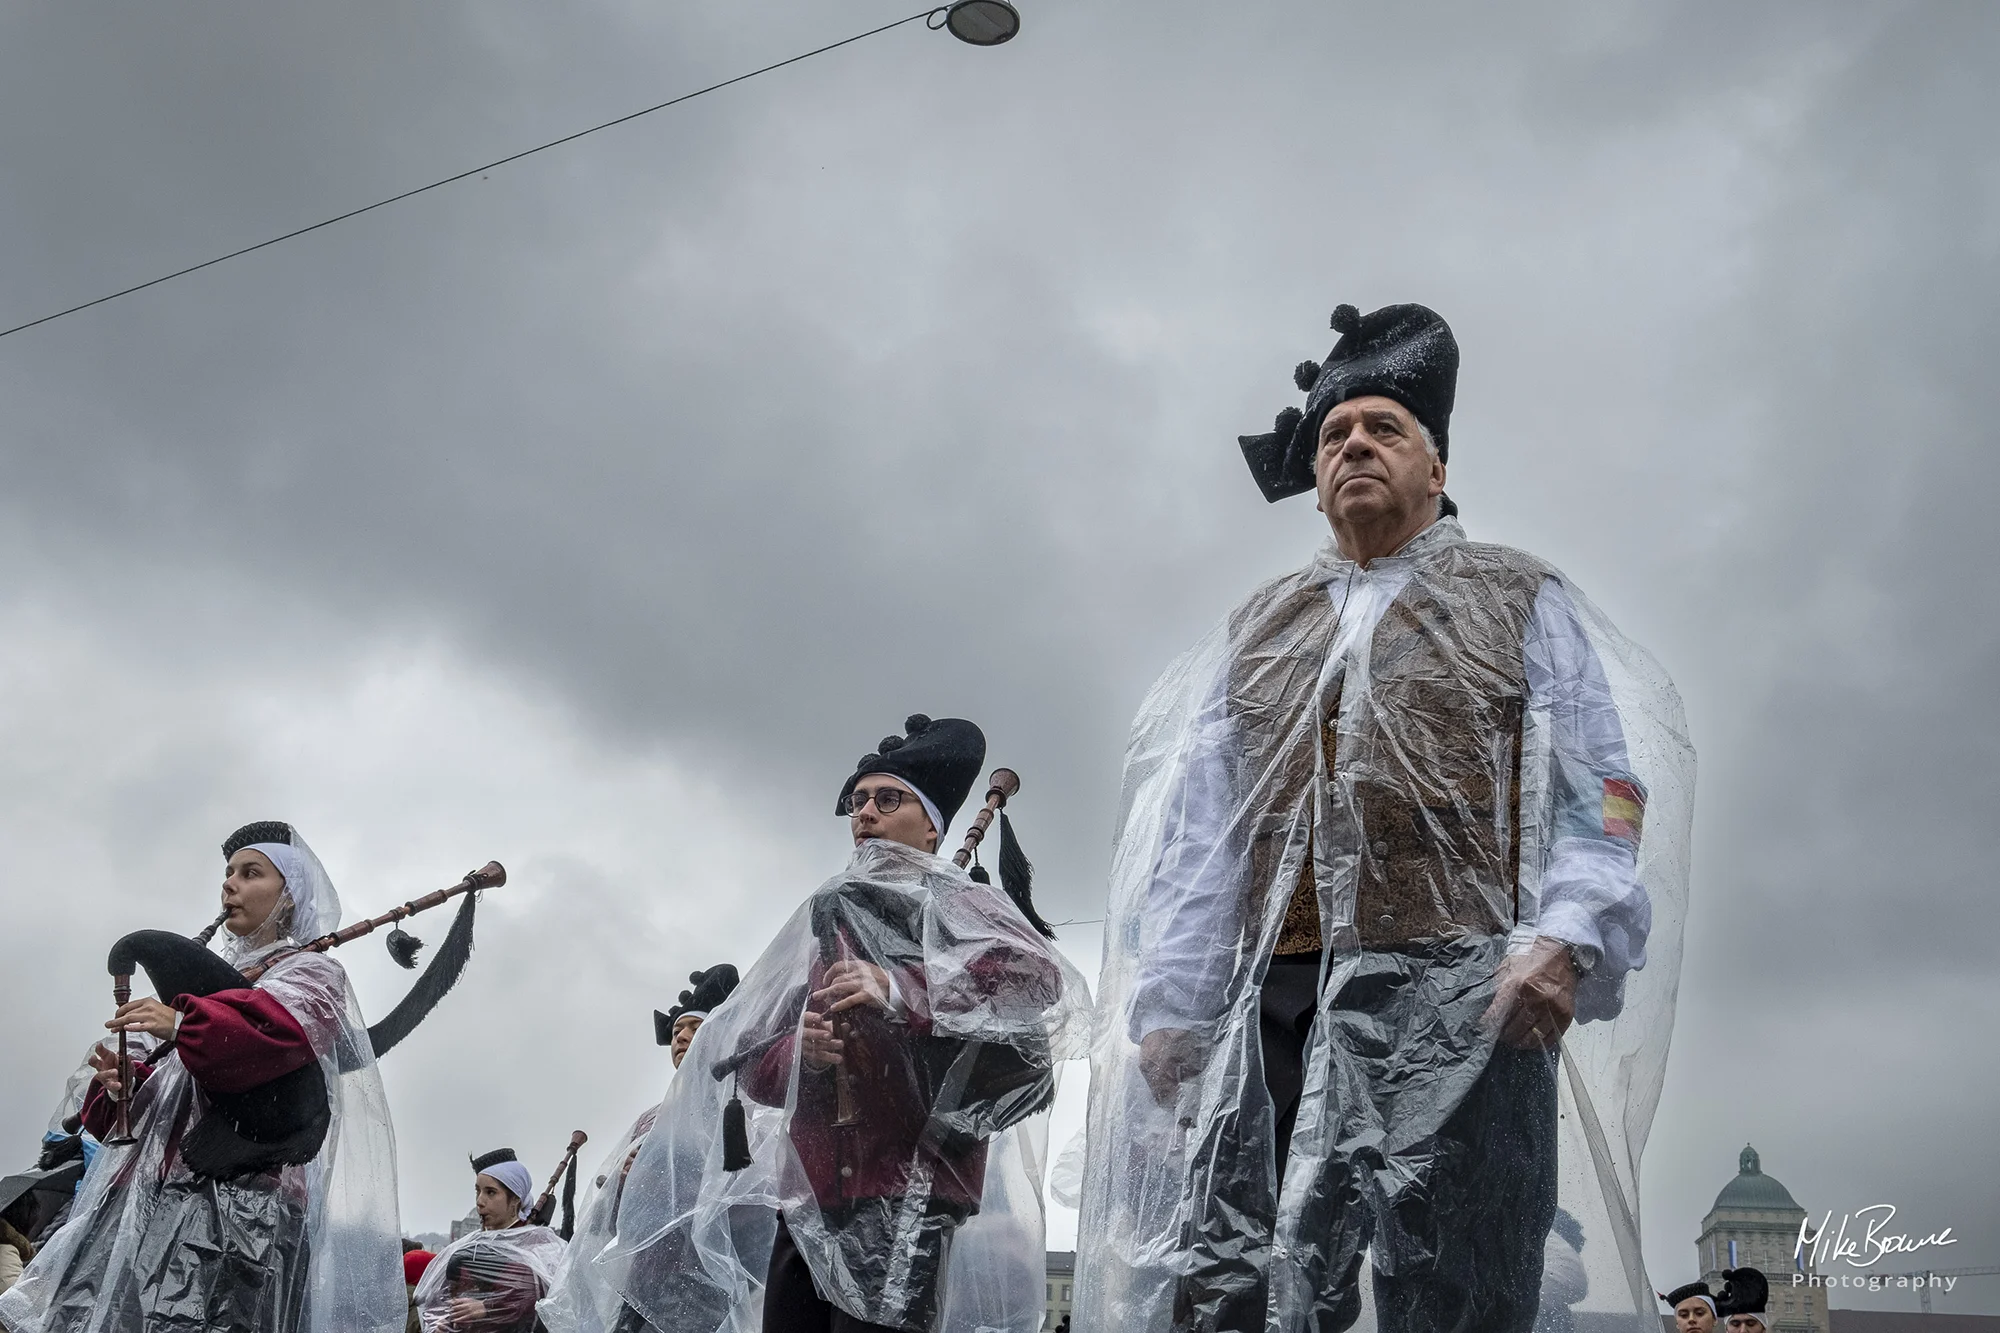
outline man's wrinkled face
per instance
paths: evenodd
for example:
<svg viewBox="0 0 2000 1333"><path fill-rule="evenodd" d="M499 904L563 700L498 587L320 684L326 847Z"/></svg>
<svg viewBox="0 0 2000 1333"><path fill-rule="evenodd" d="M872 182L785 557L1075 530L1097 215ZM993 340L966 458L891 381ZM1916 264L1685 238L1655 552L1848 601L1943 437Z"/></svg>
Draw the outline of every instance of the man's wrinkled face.
<svg viewBox="0 0 2000 1333"><path fill-rule="evenodd" d="M900 794L889 799L897 804L893 811L883 812L874 798L857 807L850 805L850 824L855 846L869 838L881 838L926 851L935 851L939 835L913 789L898 778L880 773L865 775L857 781L854 791L856 799L865 794L872 797L886 787Z"/></svg>
<svg viewBox="0 0 2000 1333"><path fill-rule="evenodd" d="M672 1040L670 1048L671 1060L674 1067L678 1068L686 1056L696 1033L703 1021L702 1017L695 1015L684 1015L675 1020L672 1031Z"/></svg>
<svg viewBox="0 0 2000 1333"><path fill-rule="evenodd" d="M1716 1318L1708 1303L1697 1297L1690 1297L1675 1306L1676 1333L1712 1333L1716 1325Z"/></svg>
<svg viewBox="0 0 2000 1333"><path fill-rule="evenodd" d="M1432 453L1413 414L1399 402L1383 396L1362 396L1333 406L1321 423L1315 469L1319 508L1337 528L1429 519L1435 513L1437 498L1444 490L1445 466Z"/></svg>

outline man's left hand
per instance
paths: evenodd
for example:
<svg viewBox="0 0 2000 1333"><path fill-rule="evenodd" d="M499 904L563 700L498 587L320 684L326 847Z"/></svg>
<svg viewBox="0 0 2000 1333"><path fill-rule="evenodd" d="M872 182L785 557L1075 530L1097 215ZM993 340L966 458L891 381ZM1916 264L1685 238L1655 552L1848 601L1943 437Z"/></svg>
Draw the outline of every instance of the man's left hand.
<svg viewBox="0 0 2000 1333"><path fill-rule="evenodd" d="M811 1003L814 1009L823 1014L831 1014L866 1005L887 1011L891 1008L888 973L879 966L860 960L844 960L835 963L826 970L823 987L812 994Z"/></svg>
<svg viewBox="0 0 2000 1333"><path fill-rule="evenodd" d="M1527 952L1505 956L1496 974L1496 993L1482 1020L1487 1030L1510 1047L1532 1050L1554 1048L1574 1019L1577 975L1566 943L1560 940L1540 936Z"/></svg>

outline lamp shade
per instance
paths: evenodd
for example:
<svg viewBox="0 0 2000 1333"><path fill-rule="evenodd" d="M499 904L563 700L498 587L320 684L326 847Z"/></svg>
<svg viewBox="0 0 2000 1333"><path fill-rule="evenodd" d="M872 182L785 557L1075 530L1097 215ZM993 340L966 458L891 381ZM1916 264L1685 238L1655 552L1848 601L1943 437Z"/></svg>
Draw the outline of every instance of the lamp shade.
<svg viewBox="0 0 2000 1333"><path fill-rule="evenodd" d="M1017 35L1021 25L1019 13L1008 0L956 0L946 11L944 25L956 38L973 45L987 47L1003 44Z"/></svg>

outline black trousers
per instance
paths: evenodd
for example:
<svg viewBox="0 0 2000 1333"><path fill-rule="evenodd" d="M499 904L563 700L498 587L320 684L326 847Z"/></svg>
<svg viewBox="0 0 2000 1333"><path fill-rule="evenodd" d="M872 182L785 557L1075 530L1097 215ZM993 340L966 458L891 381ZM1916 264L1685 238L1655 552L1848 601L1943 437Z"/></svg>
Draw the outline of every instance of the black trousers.
<svg viewBox="0 0 2000 1333"><path fill-rule="evenodd" d="M1333 1005L1339 1060L1324 1112L1330 1119L1311 1188L1299 1205L1302 1276L1319 1293L1307 1323L1314 1333L1340 1333L1358 1319L1363 1252L1373 1244L1376 1312L1381 1333L1528 1333L1536 1318L1545 1241L1556 1199L1556 1091L1554 1055L1487 1046L1476 1025L1492 993L1490 978L1504 941L1478 941L1424 955L1364 953ZM1262 1333L1267 1300L1268 1245L1277 1202L1246 1163L1217 1175L1229 1185L1190 1246L1190 1266L1176 1293L1175 1328L1190 1333ZM1294 1137L1317 1008L1318 958L1273 958L1260 997L1260 1051L1272 1110L1277 1179L1282 1182Z"/></svg>
<svg viewBox="0 0 2000 1333"><path fill-rule="evenodd" d="M909 1333L903 1329L867 1322L851 1315L824 1299L818 1291L809 1265L797 1248L783 1215L779 1215L772 1249L763 1310L762 1333ZM939 1289L935 1274L930 1287L934 1296ZM931 1324L935 1324L936 1303L929 1310ZM889 1256L885 1253L879 1257L886 1263ZM886 1235L882 1239L886 1251Z"/></svg>

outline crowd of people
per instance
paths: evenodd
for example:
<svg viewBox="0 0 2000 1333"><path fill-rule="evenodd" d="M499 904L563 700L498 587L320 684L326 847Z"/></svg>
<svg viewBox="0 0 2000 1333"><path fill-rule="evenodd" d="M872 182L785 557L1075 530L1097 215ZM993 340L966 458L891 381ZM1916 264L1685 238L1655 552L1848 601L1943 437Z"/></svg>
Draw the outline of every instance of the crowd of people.
<svg viewBox="0 0 2000 1333"><path fill-rule="evenodd" d="M450 985L469 948L473 892L410 1002L369 1028L336 955L316 947L341 921L331 879L294 826L257 822L223 841L222 946L140 931L118 947L157 992L119 1005L56 1112L41 1158L0 1220L0 1328L9 1333L392 1333L872 1333L1030 1333L1043 1325L1048 1114L1065 1064L1089 1058L1089 1108L1079 1171L1075 1327L1099 1333L1379 1329L1388 1333L1560 1331L1583 1301L1645 1318L1655 1302L1635 1261L1637 1156L1658 1092L1685 906L1693 760L1672 682L1554 567L1518 549L1469 541L1445 485L1460 350L1434 311L1406 305L1334 312L1335 349L1293 373L1305 399L1240 447L1267 499L1314 493L1329 530L1303 568L1261 585L1168 669L1144 700L1128 749L1096 995L1055 946L1007 813L1012 773L986 774L986 736L971 720L914 715L863 755L837 789L854 847L745 968L706 967L657 1024L676 1073L612 1148L556 1228L552 1198L510 1148L470 1159L477 1227L433 1254L399 1240L390 1111L375 1063ZM1752 1272L1739 1269L1721 1295L1684 1287L1663 1299L1693 1333L1761 1311ZM977 854L997 820L997 883Z"/></svg>

